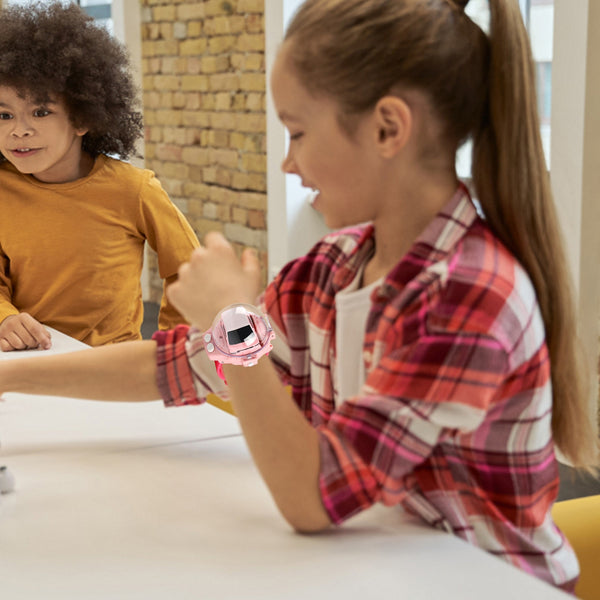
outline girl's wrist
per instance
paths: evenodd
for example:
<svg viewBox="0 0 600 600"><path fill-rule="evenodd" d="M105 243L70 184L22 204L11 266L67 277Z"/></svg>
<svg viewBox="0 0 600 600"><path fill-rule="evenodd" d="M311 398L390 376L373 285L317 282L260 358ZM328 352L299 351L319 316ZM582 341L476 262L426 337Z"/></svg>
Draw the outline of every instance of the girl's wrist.
<svg viewBox="0 0 600 600"><path fill-rule="evenodd" d="M210 328L202 332L202 341L208 357L215 362L217 373L222 380L227 381L223 371L222 365L227 364L249 367L255 366L260 358L268 354L272 349L272 341L275 336L268 317L255 306L248 304L232 304L221 310L216 316Z"/></svg>

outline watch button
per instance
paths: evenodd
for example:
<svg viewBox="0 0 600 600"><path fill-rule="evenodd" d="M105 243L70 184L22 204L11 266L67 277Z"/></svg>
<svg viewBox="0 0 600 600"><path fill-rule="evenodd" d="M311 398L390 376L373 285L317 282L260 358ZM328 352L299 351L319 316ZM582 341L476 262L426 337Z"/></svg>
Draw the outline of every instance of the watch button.
<svg viewBox="0 0 600 600"><path fill-rule="evenodd" d="M207 342L206 347L207 352L212 353L215 349L214 345L212 343L208 343Z"/></svg>

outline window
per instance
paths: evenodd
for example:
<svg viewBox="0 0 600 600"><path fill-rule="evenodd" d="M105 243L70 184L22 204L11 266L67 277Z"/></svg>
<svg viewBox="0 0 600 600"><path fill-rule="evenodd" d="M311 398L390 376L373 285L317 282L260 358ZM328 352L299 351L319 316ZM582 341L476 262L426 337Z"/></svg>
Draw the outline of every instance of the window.
<svg viewBox="0 0 600 600"><path fill-rule="evenodd" d="M541 124L541 135L548 169L550 164L550 137L552 66L553 44L554 0L518 0L520 5L524 20L530 35L532 50L536 68L536 86L538 98L538 107ZM489 32L489 17L488 0L471 0L467 6L466 12L484 31ZM471 174L471 143L466 143L458 153L457 162L457 171L460 177L469 178Z"/></svg>
<svg viewBox="0 0 600 600"><path fill-rule="evenodd" d="M114 31L111 7L112 9L112 0L74 0L85 12L107 28L109 32L113 33Z"/></svg>
<svg viewBox="0 0 600 600"><path fill-rule="evenodd" d="M527 0L525 18L530 34L534 59L536 63L536 82L538 98L538 107L541 123L541 131L547 165L550 165L550 134L552 70L553 48L554 0Z"/></svg>
<svg viewBox="0 0 600 600"><path fill-rule="evenodd" d="M88 14L108 29L113 34L113 24L111 10L112 0L71 0L72 2L77 4ZM3 0L5 5L27 5L31 0Z"/></svg>

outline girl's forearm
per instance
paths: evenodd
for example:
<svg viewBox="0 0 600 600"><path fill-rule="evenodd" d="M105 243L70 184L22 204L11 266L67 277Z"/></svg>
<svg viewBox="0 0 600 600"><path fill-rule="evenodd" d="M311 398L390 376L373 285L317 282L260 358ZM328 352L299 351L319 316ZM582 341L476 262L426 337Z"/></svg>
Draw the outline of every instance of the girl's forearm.
<svg viewBox="0 0 600 600"><path fill-rule="evenodd" d="M137 342L127 342L62 354L27 357L12 360L0 361L0 393L11 392L69 397L111 401L142 401L159 399L160 395L156 382L156 343L152 341L141 341Z"/></svg>
<svg viewBox="0 0 600 600"><path fill-rule="evenodd" d="M306 420L282 385L270 361L264 358L252 369L224 364L224 371L230 386L233 406L241 425L250 451L258 468L283 516L298 531L307 532L323 530L331 523L322 504L319 489L319 445L317 432ZM160 399L160 395L156 382L156 344L152 341L127 342L64 354L0 361L0 393L12 392L80 398L109 401L139 401Z"/></svg>
<svg viewBox="0 0 600 600"><path fill-rule="evenodd" d="M282 385L271 363L267 358L262 358L256 366L250 368L228 365L222 366L230 388L234 411L239 420L251 454L279 509L291 526L302 532L315 532L330 526L330 520L323 506L319 489L319 477L320 463L318 433L307 421Z"/></svg>

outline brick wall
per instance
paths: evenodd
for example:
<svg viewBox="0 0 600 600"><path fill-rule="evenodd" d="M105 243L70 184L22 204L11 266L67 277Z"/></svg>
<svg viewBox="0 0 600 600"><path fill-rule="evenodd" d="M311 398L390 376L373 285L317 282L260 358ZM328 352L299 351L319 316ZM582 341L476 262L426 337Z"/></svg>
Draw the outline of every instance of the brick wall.
<svg viewBox="0 0 600 600"><path fill-rule="evenodd" d="M201 240L209 230L220 230L239 250L246 245L257 248L263 265L267 265L266 204L266 133L264 37L264 0L142 0L142 65L144 116L146 128L145 165L156 173L166 191L186 216ZM163 290L157 274L155 256L149 255L151 300L158 301Z"/></svg>

